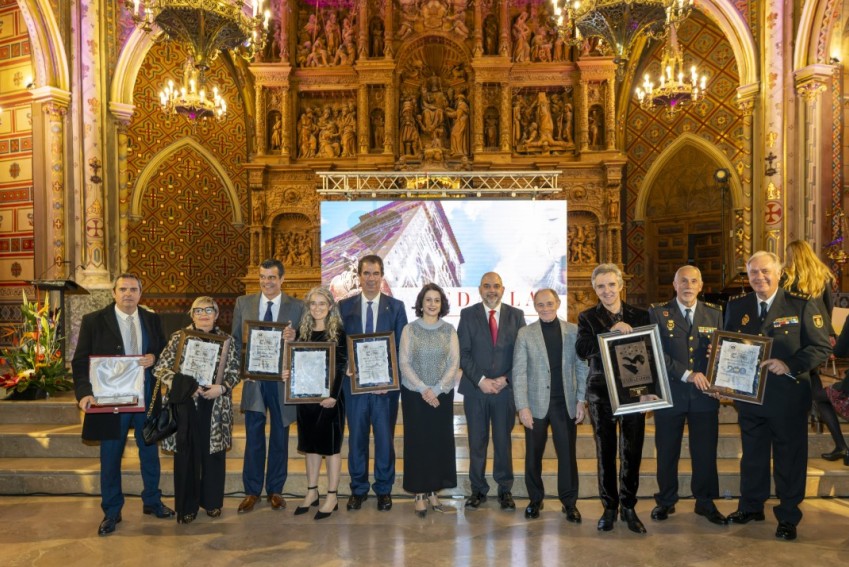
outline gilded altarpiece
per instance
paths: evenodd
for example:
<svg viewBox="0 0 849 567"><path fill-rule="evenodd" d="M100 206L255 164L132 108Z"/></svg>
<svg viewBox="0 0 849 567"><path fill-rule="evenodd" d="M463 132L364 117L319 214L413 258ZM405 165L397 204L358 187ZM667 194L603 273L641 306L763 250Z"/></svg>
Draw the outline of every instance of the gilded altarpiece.
<svg viewBox="0 0 849 567"><path fill-rule="evenodd" d="M560 192L544 198L568 199L571 226L569 260L570 312L594 303L588 276L598 261L622 263L619 198L625 157L616 149L612 58L592 48L574 47L557 33L549 3L451 0L336 0L325 2L273 2L272 25L275 46L251 66L256 86L256 151L248 163L250 195L250 263L243 281L248 292L257 290L258 263L272 255L286 264L286 292L298 296L320 281L318 171L450 171L492 170L509 171L560 170ZM509 190L485 197L513 198ZM374 198L369 191L351 198Z"/></svg>

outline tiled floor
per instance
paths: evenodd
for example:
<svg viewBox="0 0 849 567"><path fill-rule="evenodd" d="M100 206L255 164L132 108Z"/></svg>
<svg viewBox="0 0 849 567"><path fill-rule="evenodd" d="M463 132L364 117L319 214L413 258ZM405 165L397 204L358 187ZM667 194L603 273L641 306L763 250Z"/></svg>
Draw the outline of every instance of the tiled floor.
<svg viewBox="0 0 849 567"><path fill-rule="evenodd" d="M458 512L450 514L429 513L425 520L414 517L412 500L397 498L392 512L376 512L374 498L369 499L362 510L353 513L342 510L323 522L315 522L310 515L295 517L291 512L300 499L289 498L289 510L274 512L264 503L249 514L238 516L235 511L240 499L227 497L223 517L213 521L203 514L190 526L142 515L140 500L129 497L116 533L103 538L95 535L101 516L97 497L15 497L0 497L0 521L4 530L0 544L0 566L119 566L244 565L257 564L313 567L323 565L361 565L369 567L409 566L561 565L634 567L639 566L759 566L840 566L849 550L849 499L807 499L803 505L805 516L796 542L784 542L774 539L775 522L768 502L767 521L740 526L717 527L692 513L693 500L680 501L677 513L661 524L648 518L653 503L645 498L636 507L648 530L648 535L632 534L619 522L611 533L599 533L594 526L602 508L596 499L578 501L585 520L579 525L566 523L556 500L547 500L540 519L527 522L521 514L526 501L518 501L519 509L514 513L501 512L491 500L478 511L464 512L461 499L446 501ZM726 514L736 509L736 501L720 501L717 506Z"/></svg>

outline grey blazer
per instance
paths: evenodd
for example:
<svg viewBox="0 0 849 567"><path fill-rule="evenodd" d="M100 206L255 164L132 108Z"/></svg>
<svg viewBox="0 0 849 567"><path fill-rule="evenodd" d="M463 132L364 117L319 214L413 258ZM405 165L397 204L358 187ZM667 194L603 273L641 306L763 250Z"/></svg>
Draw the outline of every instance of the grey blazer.
<svg viewBox="0 0 849 567"><path fill-rule="evenodd" d="M240 361L243 344L243 322L258 320L259 304L261 293L238 297L235 306L232 324L232 334ZM243 382L243 387L240 407L242 412L249 411L255 411L265 413L267 409L262 398L259 383L249 380ZM278 315L277 322L291 321L292 326L297 330L304 310L304 305L302 301L290 297L284 293L281 293L281 303ZM284 426L290 425L296 418L296 406L283 404L284 396L284 385L282 381L278 385L278 391Z"/></svg>
<svg viewBox="0 0 849 567"><path fill-rule="evenodd" d="M549 411L551 375L542 329L539 320L537 321L519 330L514 351L512 375L515 404L517 411L529 407L534 418L543 419ZM562 378L569 416L574 420L577 401L586 400L586 387L589 370L588 365L577 357L575 347L577 336L577 325L559 319L563 341L562 365L563 373Z"/></svg>

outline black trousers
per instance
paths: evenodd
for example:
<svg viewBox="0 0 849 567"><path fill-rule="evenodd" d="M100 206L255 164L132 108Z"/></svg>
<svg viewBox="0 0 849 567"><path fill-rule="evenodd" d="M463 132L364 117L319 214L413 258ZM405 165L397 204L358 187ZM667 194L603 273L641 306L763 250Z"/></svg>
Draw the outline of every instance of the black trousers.
<svg viewBox="0 0 849 567"><path fill-rule="evenodd" d="M493 461L492 476L498 488L498 496L512 491L514 477L512 459L512 431L515 424L515 406L512 388L506 388L497 394L486 394L476 389L464 396L463 401L467 423L470 461L469 474L472 494L480 493L486 495L489 491L489 485L485 477L486 461L491 429L493 452Z"/></svg>
<svg viewBox="0 0 849 567"><path fill-rule="evenodd" d="M738 418L741 431L742 442L741 477L739 510L746 512L761 512L770 494L770 456L772 452L773 472L776 494L780 504L774 508L774 513L779 522L798 524L802 517L799 505L804 499L806 480L808 447L807 430L807 412L797 412L793 414L771 417L760 417L741 410Z"/></svg>
<svg viewBox="0 0 849 567"><path fill-rule="evenodd" d="M177 450L174 460L175 508L178 516L197 513L200 507L209 510L223 507L226 459L226 451L221 451L213 454L209 454L211 417L214 401L198 397L197 406L191 401L178 405L178 415Z"/></svg>
<svg viewBox="0 0 849 567"><path fill-rule="evenodd" d="M685 421L688 425L689 446L692 463L691 489L696 502L697 509L708 511L714 508L713 500L719 497L717 462L718 424L718 410L684 413L667 410L659 410L654 413L655 435L657 454L657 478L659 490L655 495L656 502L661 505L672 506L678 501L678 468Z"/></svg>
<svg viewBox="0 0 849 567"><path fill-rule="evenodd" d="M574 506L578 496L579 481L576 456L576 438L577 426L569 416L564 398L551 399L547 415L541 419L533 418L533 429L525 429L525 480L529 499L533 502L542 501L545 495L542 477L542 461L548 436L548 428L551 427L553 440L558 462L558 497L564 505Z"/></svg>
<svg viewBox="0 0 849 567"><path fill-rule="evenodd" d="M632 508L636 505L641 461L645 432L645 414L639 413L614 417L610 403L604 376L591 376L588 381L587 394L588 407L592 425L597 454L599 494L605 509L617 509L620 504L627 508ZM617 490L617 451L620 459L619 480ZM619 428L617 443L617 423Z"/></svg>
<svg viewBox="0 0 849 567"><path fill-rule="evenodd" d="M825 424L831 435L837 450L847 449L847 444L843 436L837 415L823 387L818 369L814 369L810 371L810 376L813 399L818 409L821 422Z"/></svg>

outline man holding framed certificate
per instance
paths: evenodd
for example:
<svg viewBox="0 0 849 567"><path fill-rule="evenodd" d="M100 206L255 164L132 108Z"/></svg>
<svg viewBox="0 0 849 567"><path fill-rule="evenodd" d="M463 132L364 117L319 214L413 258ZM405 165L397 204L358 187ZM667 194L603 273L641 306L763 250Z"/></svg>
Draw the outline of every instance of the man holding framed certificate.
<svg viewBox="0 0 849 567"><path fill-rule="evenodd" d="M138 308L142 290L141 280L134 274L124 273L114 280L112 293L114 302L101 310L85 315L82 320L77 345L72 362L75 393L80 409L87 410L95 401L90 375L90 357L100 355L140 355L138 364L145 368L144 393L145 407L149 407L153 389L152 367L166 343L159 316L152 312ZM100 479L101 501L104 516L97 533L102 536L113 532L122 520L121 513L124 502L121 479L121 461L130 425L134 428L144 489L142 493L143 513L165 519L173 517L175 512L163 504L159 487L160 467L157 445L146 445L142 436L146 413L87 413L83 423L82 439L100 441Z"/></svg>
<svg viewBox="0 0 849 567"><path fill-rule="evenodd" d="M764 520L763 505L770 495L770 456L772 452L775 487L781 503L773 509L779 523L775 534L778 539L793 540L797 534L796 527L803 515L799 507L805 495L807 459L807 416L812 400L809 371L826 361L830 353L829 331L815 302L807 296L786 291L779 286L782 268L778 257L770 252L758 251L749 258L747 265L748 278L754 292L731 299L726 307L725 326L726 331L772 337L771 357L760 364L768 371L762 405L737 401L742 442L740 499L737 510L728 516L728 522L741 524Z"/></svg>
<svg viewBox="0 0 849 567"><path fill-rule="evenodd" d="M246 442L243 469L243 480L245 497L238 507L239 514L252 511L261 496L264 480L268 501L274 511L286 508L286 502L282 494L288 471L288 447L289 425L296 420L296 407L284 404L284 383L281 378L276 380L243 380L241 409L245 416ZM261 293L241 296L237 299L232 322L232 334L239 356L245 347L244 321L258 321L268 323L288 324L282 334L286 340L294 340L296 328L300 323L304 307L302 302L283 293L281 287L284 277L284 266L278 259L267 259L260 264L259 275ZM267 418L270 423L267 452L266 447L266 424ZM269 362L275 369L280 367L279 360ZM277 355L282 357L282 349L278 344Z"/></svg>

